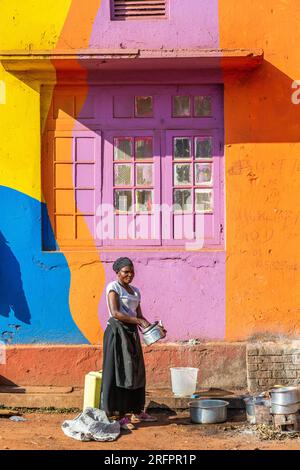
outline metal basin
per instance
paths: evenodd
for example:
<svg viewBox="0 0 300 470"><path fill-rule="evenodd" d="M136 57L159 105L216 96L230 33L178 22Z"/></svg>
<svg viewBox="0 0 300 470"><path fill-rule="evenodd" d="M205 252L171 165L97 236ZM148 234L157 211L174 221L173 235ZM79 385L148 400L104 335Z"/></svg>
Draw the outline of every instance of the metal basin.
<svg viewBox="0 0 300 470"><path fill-rule="evenodd" d="M281 388L276 388L271 390L271 402L273 406L273 404L280 405L290 405L295 404L300 402L300 387L283 387Z"/></svg>
<svg viewBox="0 0 300 470"><path fill-rule="evenodd" d="M227 407L229 404L228 402L221 400L206 400L196 400L189 403L191 420L193 423L204 424L208 424L221 423L227 421Z"/></svg>
<svg viewBox="0 0 300 470"><path fill-rule="evenodd" d="M279 405L272 403L271 406L271 410L272 414L288 415L291 414L297 413L300 408L300 404L299 403L288 405Z"/></svg>
<svg viewBox="0 0 300 470"><path fill-rule="evenodd" d="M142 332L144 342L146 345L150 345L165 337L166 335L163 330L158 321L157 321L144 330Z"/></svg>

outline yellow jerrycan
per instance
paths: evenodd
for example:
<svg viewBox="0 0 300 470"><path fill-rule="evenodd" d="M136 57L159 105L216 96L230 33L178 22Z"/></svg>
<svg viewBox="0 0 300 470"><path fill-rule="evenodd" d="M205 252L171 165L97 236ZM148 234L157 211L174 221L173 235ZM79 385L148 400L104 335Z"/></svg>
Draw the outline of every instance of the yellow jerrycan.
<svg viewBox="0 0 300 470"><path fill-rule="evenodd" d="M100 371L92 371L85 375L84 390L84 397L83 410L88 407L100 408L100 398L101 390L102 374L102 370Z"/></svg>

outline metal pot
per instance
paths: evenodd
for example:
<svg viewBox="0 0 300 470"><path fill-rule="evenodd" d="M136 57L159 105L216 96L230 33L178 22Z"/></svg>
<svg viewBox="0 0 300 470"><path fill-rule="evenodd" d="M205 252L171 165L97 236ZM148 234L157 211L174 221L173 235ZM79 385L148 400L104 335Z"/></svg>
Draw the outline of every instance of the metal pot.
<svg viewBox="0 0 300 470"><path fill-rule="evenodd" d="M279 405L272 403L271 408L271 409L272 414L287 415L297 413L300 408L300 404L299 403L288 405Z"/></svg>
<svg viewBox="0 0 300 470"><path fill-rule="evenodd" d="M203 399L201 400L196 400L189 403L191 420L193 423L206 424L221 423L227 421L227 407L229 404L228 402L221 400L209 400Z"/></svg>
<svg viewBox="0 0 300 470"><path fill-rule="evenodd" d="M300 402L300 387L294 387L290 386L292 387L285 387L272 389L270 392L271 394L271 402L273 406L273 404L280 405L290 405L295 404Z"/></svg>
<svg viewBox="0 0 300 470"><path fill-rule="evenodd" d="M155 323L149 326L149 327L142 331L143 340L146 345L150 345L165 337L166 335L158 321L155 322Z"/></svg>

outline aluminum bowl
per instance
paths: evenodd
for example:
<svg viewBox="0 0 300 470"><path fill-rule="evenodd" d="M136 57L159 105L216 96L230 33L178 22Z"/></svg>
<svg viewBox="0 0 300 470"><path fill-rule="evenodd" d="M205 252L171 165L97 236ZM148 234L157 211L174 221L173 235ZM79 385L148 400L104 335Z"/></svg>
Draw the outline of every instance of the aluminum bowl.
<svg viewBox="0 0 300 470"><path fill-rule="evenodd" d="M280 405L292 405L300 402L300 387L296 387L290 386L292 387L287 387L275 388L270 391L271 395L271 402L273 406L273 404Z"/></svg>
<svg viewBox="0 0 300 470"><path fill-rule="evenodd" d="M286 415L293 414L297 413L300 408L300 404L299 403L288 405L279 405L272 403L271 408L272 415L273 414Z"/></svg>
<svg viewBox="0 0 300 470"><path fill-rule="evenodd" d="M196 400L189 403L191 420L193 423L204 424L208 424L221 423L227 421L227 407L229 404L228 402L221 400L217 400L204 399L200 400Z"/></svg>

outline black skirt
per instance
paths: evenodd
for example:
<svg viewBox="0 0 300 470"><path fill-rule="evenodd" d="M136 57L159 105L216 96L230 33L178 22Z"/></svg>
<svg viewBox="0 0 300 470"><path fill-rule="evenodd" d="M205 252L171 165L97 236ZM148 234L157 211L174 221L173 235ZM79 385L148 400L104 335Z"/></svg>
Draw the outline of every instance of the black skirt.
<svg viewBox="0 0 300 470"><path fill-rule="evenodd" d="M145 403L145 387L134 389L128 389L116 386L115 362L114 345L114 335L112 327L108 324L104 333L103 350L103 363L102 374L101 397L101 409L110 415L118 413L118 414L123 415L127 413L132 413L139 414L144 409Z"/></svg>

